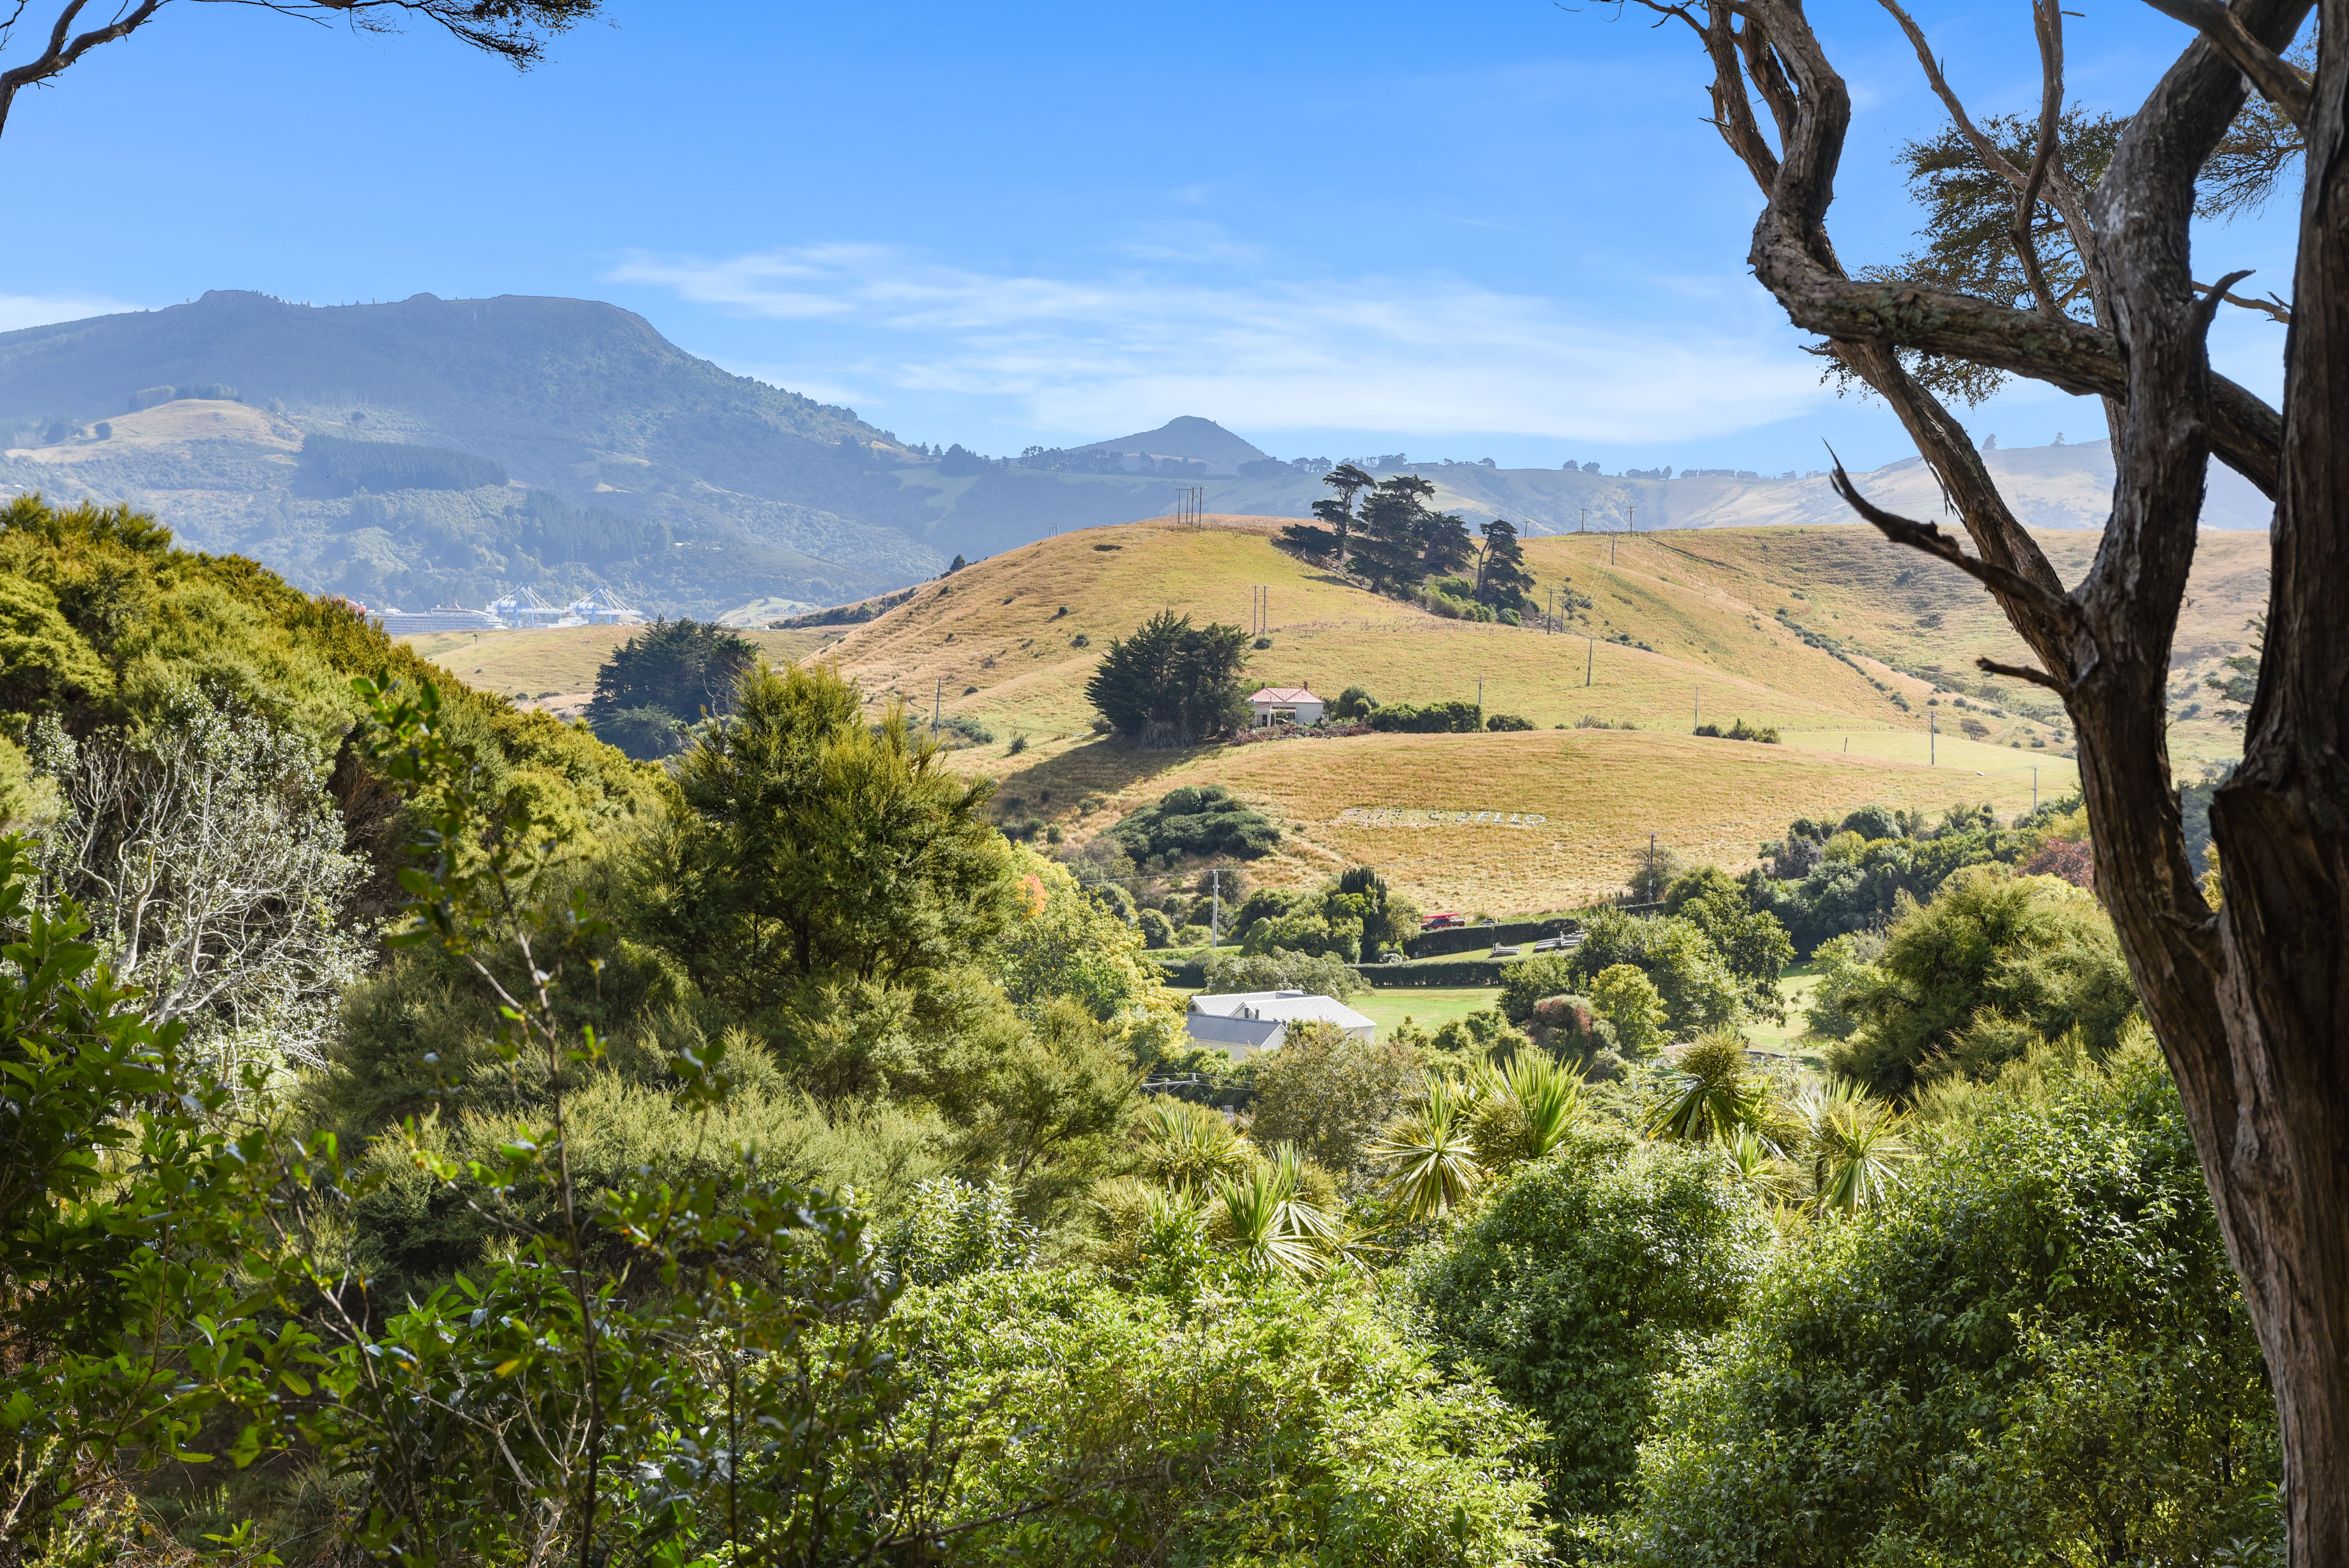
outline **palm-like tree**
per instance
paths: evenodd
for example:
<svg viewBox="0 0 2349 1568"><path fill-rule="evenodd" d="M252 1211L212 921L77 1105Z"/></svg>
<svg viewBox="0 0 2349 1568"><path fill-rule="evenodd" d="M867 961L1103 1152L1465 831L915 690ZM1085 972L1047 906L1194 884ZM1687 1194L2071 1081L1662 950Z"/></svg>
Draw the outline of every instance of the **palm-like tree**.
<svg viewBox="0 0 2349 1568"><path fill-rule="evenodd" d="M1906 1136L1905 1119L1887 1102L1871 1097L1858 1084L1839 1079L1824 1092L1809 1095L1802 1107L1808 1130L1807 1160L1815 1205L1821 1212L1850 1212L1882 1202L1900 1180L1899 1167L1914 1156Z"/></svg>
<svg viewBox="0 0 2349 1568"><path fill-rule="evenodd" d="M1138 1166L1146 1176L1165 1186L1205 1189L1216 1181L1240 1172L1248 1164L1248 1155L1227 1118L1215 1109L1169 1097L1155 1098L1143 1122L1136 1152Z"/></svg>
<svg viewBox="0 0 2349 1568"><path fill-rule="evenodd" d="M1302 1164L1291 1145L1277 1145L1271 1159L1218 1184L1216 1191L1231 1246L1239 1253L1247 1270L1259 1274L1277 1274L1294 1278L1318 1274L1326 1265L1325 1251L1337 1240L1337 1226L1318 1208L1297 1196Z"/></svg>
<svg viewBox="0 0 2349 1568"><path fill-rule="evenodd" d="M1412 1219L1437 1216L1461 1205L1483 1182L1486 1174L1469 1131L1475 1094L1431 1071L1417 1108L1391 1124L1382 1138L1371 1145L1371 1152L1392 1167L1387 1191L1402 1202Z"/></svg>
<svg viewBox="0 0 2349 1568"><path fill-rule="evenodd" d="M1649 1122L1649 1136L1704 1144L1725 1140L1743 1128L1763 1132L1767 1098L1767 1086L1755 1080L1747 1068L1744 1040L1733 1030L1717 1029L1701 1036L1680 1058L1671 1088Z"/></svg>
<svg viewBox="0 0 2349 1568"><path fill-rule="evenodd" d="M1562 1142L1582 1113L1585 1084L1543 1050L1519 1049L1505 1065L1481 1064L1469 1080L1475 1099L1470 1134L1480 1161L1490 1171L1518 1161L1544 1157Z"/></svg>

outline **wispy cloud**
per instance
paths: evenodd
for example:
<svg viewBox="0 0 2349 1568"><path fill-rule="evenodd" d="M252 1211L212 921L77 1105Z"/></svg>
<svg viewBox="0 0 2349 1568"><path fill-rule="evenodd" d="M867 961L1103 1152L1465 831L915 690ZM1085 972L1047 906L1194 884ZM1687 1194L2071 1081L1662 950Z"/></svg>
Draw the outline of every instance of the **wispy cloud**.
<svg viewBox="0 0 2349 1568"><path fill-rule="evenodd" d="M843 242L719 258L633 253L609 275L616 281L667 288L684 299L742 315L822 325L851 345L831 378L874 387L1014 400L1039 429L1143 428L1178 413L1202 414L1252 431L1317 428L1518 433L1603 442L1718 434L1786 417L1819 398L1816 370L1788 350L1782 324L1749 282L1679 280L1656 294L1653 321L1627 320L1599 305L1496 291L1452 276L1387 276L1198 283L1160 244L1145 242L1126 269L1088 278L995 273L948 266L896 248ZM1691 294L1709 295L1701 313L1688 310Z"/></svg>
<svg viewBox="0 0 2349 1568"><path fill-rule="evenodd" d="M143 306L100 296L41 296L0 294L0 331L10 331L139 310Z"/></svg>

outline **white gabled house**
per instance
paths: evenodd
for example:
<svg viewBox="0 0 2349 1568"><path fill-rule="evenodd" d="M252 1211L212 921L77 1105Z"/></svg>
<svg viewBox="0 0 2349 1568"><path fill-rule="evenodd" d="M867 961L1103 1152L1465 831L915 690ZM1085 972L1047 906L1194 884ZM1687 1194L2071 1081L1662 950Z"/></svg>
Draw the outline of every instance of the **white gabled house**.
<svg viewBox="0 0 2349 1568"><path fill-rule="evenodd" d="M1375 1022L1329 996L1291 990L1195 996L1191 1001L1185 1023L1191 1037L1202 1045L1223 1048L1237 1063L1259 1051L1276 1049L1283 1043L1289 1025L1309 1021L1326 1022L1363 1041L1373 1038Z"/></svg>
<svg viewBox="0 0 2349 1568"><path fill-rule="evenodd" d="M1258 690L1248 699L1254 713L1253 722L1259 725L1283 720L1301 725L1319 723L1325 706L1323 700L1305 687L1266 687Z"/></svg>

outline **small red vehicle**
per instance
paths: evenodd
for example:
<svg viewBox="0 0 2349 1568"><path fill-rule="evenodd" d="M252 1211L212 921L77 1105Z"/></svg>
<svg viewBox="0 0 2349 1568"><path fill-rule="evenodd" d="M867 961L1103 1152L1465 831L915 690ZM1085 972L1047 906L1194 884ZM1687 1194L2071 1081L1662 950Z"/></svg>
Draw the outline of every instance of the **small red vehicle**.
<svg viewBox="0 0 2349 1568"><path fill-rule="evenodd" d="M1429 931L1466 926L1467 921L1464 915L1454 913L1431 914L1423 922L1423 930Z"/></svg>

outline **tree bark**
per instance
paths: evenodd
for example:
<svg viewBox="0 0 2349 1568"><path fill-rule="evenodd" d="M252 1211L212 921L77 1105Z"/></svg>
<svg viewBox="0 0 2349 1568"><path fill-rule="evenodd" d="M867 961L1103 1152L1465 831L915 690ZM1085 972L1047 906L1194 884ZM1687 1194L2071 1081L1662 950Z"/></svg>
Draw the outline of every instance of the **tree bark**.
<svg viewBox="0 0 2349 1568"><path fill-rule="evenodd" d="M2167 1053L2274 1386L2284 1454L2286 1508L2294 1568L2349 1568L2349 0L2323 0L2316 82L2307 99L2308 170L2281 415L2209 370L2205 342L2215 294L2197 300L2189 246L2197 176L2244 103L2245 78L2228 53L2286 47L2311 9L2309 0L2236 0L2216 43L2192 43L2134 117L2090 205L2095 258L2109 290L2109 328L1922 288L1849 278L1836 261L1824 224L1848 117L1848 98L1795 0L1644 0L1696 30L1713 66L1714 123L1767 195L1750 255L1757 278L1900 415L1982 553L1972 563L2064 697L2075 725L2099 884L2157 1036ZM2268 629L2243 764L2212 805L2225 896L2215 913L2201 896L2188 858L2166 745L2168 660L2194 551L2208 459L2214 451L2278 501ZM2103 397L2117 408L2114 511L2089 576L2068 594L2003 501L1958 421L1901 370L1899 348L1940 353ZM1947 555L1954 547L1934 530L1884 514L1853 493L1854 505L1897 540ZM1759 96L1778 133L1773 148L1752 110Z"/></svg>
<svg viewBox="0 0 2349 1568"><path fill-rule="evenodd" d="M2284 421L2268 630L2241 767L2212 803L2225 896L2216 923L2222 961L2217 994L2230 1050L2205 1068L2216 1081L2199 1096L2197 1137L2276 1389L2284 1445L2287 1504L2295 1568L2349 1564L2349 166L2344 166L2344 95L2349 87L2349 3L2327 0L2322 15L2292 319L2287 336Z"/></svg>

